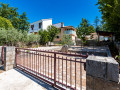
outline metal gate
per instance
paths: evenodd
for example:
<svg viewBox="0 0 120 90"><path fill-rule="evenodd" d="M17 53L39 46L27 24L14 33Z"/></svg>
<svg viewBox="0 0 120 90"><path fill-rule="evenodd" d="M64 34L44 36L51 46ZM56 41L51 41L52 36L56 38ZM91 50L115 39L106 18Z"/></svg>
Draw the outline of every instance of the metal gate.
<svg viewBox="0 0 120 90"><path fill-rule="evenodd" d="M84 65L86 61L87 55L83 55L75 53L64 53L52 51L41 50L35 49L30 49L16 48L16 67L19 68L32 75L39 79L41 79L55 87L59 89L77 89L81 90L85 88L86 84L86 80L85 78L86 73L84 69Z"/></svg>

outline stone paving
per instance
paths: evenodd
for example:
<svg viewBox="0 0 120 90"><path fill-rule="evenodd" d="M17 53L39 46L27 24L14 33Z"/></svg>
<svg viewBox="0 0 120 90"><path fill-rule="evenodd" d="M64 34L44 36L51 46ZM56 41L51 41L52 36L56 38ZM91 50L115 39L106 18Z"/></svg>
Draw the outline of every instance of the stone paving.
<svg viewBox="0 0 120 90"><path fill-rule="evenodd" d="M37 79L33 78L30 76L21 71L13 69L8 71L7 71L0 74L0 90L56 90L50 86L51 85L46 84L43 82L39 80L39 82Z"/></svg>

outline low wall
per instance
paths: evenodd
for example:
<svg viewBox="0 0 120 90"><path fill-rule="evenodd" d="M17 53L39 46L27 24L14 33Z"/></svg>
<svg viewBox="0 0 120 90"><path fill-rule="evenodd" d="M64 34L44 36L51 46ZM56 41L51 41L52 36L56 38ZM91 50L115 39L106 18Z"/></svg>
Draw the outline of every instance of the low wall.
<svg viewBox="0 0 120 90"><path fill-rule="evenodd" d="M15 47L7 46L8 47L4 47L4 70L6 71L14 68L15 62ZM0 47L0 51L3 51L1 49ZM1 55L2 55L2 54L1 53Z"/></svg>
<svg viewBox="0 0 120 90"><path fill-rule="evenodd" d="M87 59L86 64L86 88L88 90L120 90L120 86L119 81L120 81L119 72L119 64L113 59L115 58L107 57L91 56L90 55Z"/></svg>

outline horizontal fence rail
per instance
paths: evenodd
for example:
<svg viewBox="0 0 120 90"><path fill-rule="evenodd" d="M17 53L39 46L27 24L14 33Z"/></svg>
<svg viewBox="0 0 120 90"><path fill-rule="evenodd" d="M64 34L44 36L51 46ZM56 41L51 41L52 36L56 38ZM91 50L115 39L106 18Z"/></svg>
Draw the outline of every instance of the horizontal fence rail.
<svg viewBox="0 0 120 90"><path fill-rule="evenodd" d="M56 87L60 89L66 89L81 90L86 87L86 81L85 77L86 73L84 69L84 65L86 61L87 55L85 55L74 53L66 53L51 51L42 50L34 49L28 49L16 48L16 66L21 69L40 79L41 79L55 87Z"/></svg>

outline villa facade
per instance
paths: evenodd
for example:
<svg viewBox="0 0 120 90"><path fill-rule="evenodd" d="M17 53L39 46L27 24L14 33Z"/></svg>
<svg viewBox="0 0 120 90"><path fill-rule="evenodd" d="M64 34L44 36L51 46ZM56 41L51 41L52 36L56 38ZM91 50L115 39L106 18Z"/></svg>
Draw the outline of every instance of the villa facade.
<svg viewBox="0 0 120 90"><path fill-rule="evenodd" d="M64 34L70 35L72 39L72 40L75 44L76 37L77 37L76 33L76 29L72 26L64 26L64 23L63 22L54 24L52 24L52 19L43 19L38 21L37 21L30 24L29 33L33 33L37 34L39 30L44 29L42 30L46 30L48 26L52 25L58 28L59 28L60 32L56 37L54 40L55 43L56 41L56 43L61 41Z"/></svg>

